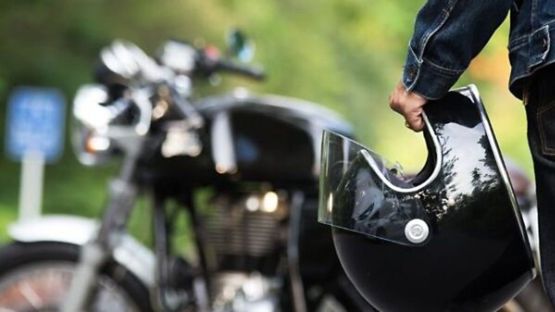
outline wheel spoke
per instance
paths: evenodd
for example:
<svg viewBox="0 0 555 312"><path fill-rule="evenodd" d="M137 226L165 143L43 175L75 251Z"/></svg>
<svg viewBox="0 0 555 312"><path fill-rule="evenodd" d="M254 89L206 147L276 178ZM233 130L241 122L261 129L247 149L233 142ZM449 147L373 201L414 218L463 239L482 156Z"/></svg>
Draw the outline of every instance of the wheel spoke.
<svg viewBox="0 0 555 312"><path fill-rule="evenodd" d="M20 292L27 301L34 309L38 309L42 306L43 302L43 301L40 297L36 292L28 281L24 280L21 284L19 288Z"/></svg>
<svg viewBox="0 0 555 312"><path fill-rule="evenodd" d="M32 265L15 270L4 276L0 280L0 312L33 311L56 311L67 293L73 274L74 266L66 263L45 263ZM91 311L136 311L135 305L127 298L126 293L119 288L116 282L109 278L101 277L98 282L98 293L91 307Z"/></svg>

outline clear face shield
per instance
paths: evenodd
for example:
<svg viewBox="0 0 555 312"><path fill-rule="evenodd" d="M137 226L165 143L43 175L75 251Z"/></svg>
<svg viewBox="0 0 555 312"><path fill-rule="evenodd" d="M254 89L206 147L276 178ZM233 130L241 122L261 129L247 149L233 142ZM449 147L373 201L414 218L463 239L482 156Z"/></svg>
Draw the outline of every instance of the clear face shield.
<svg viewBox="0 0 555 312"><path fill-rule="evenodd" d="M424 116L426 127L426 140L429 147L433 145L427 164L420 174L410 180L402 176L393 168L388 168L387 163L380 155L348 138L328 131L324 132L322 146L322 169L320 181L320 195L319 222L353 232L403 245L422 245L431 237L431 222L425 210L422 190L434 181L440 170L441 154L437 138L433 133L428 119Z"/></svg>

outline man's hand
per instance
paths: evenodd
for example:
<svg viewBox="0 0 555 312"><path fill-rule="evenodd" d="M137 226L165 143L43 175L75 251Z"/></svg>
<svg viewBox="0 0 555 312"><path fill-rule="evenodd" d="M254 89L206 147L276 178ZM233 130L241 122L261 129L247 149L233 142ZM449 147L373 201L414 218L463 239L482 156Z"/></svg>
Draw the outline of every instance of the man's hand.
<svg viewBox="0 0 555 312"><path fill-rule="evenodd" d="M403 115L406 121L405 125L409 128L415 131L421 131L424 127L424 123L422 118L423 106L427 103L427 99L413 92L407 91L402 83L399 82L389 97L390 107L395 111Z"/></svg>

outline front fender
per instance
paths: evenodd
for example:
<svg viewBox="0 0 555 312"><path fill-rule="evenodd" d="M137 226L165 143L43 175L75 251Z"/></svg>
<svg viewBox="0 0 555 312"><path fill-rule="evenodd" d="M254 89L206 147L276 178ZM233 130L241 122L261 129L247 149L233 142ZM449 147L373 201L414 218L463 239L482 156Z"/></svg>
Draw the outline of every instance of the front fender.
<svg viewBox="0 0 555 312"><path fill-rule="evenodd" d="M95 220L81 217L61 215L52 215L30 220L16 222L8 227L8 234L14 241L25 243L48 242L57 242L71 244L81 246L87 243L94 237L99 225ZM136 240L132 236L125 234L122 238L121 242L113 251L113 259L132 273L143 282L146 287L151 288L155 285L155 277L156 259L154 255L151 251Z"/></svg>

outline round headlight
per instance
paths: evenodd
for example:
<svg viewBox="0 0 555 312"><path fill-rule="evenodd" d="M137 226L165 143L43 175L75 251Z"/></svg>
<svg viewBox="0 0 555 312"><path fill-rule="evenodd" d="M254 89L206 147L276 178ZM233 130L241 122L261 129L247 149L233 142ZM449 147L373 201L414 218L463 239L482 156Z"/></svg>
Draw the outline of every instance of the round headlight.
<svg viewBox="0 0 555 312"><path fill-rule="evenodd" d="M106 162L113 153L114 149L111 139L107 135L107 130L110 123L113 119L113 114L109 108L102 105L109 99L107 88L101 85L83 85L77 92L73 104L73 114L74 122L72 140L74 150L80 162L86 165L97 165Z"/></svg>

